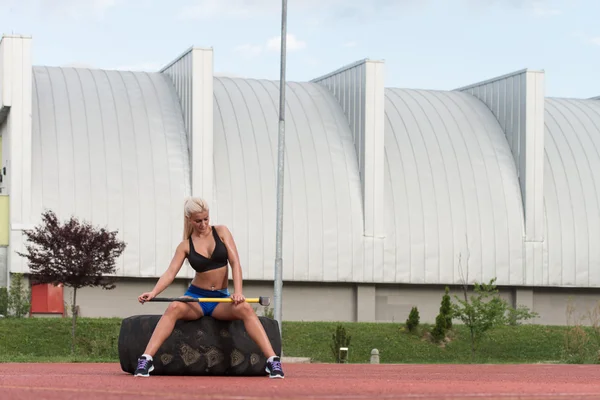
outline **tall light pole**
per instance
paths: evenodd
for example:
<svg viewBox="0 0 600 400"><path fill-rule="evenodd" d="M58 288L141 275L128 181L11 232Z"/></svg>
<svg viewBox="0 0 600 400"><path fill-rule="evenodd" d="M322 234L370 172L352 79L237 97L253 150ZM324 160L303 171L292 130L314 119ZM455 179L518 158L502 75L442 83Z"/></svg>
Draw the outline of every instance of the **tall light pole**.
<svg viewBox="0 0 600 400"><path fill-rule="evenodd" d="M281 37L280 76L279 122L278 139L277 191L277 208L276 231L276 252L274 278L274 316L279 326L280 336L282 333L282 251L283 229L284 162L285 128L285 98L286 76L286 65L287 13L287 0L282 0Z"/></svg>

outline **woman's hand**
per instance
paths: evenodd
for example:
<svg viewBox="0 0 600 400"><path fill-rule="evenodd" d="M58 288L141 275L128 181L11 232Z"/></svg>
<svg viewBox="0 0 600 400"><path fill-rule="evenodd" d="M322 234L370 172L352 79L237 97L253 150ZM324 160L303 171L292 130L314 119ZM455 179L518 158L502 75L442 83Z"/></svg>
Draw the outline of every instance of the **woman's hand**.
<svg viewBox="0 0 600 400"><path fill-rule="evenodd" d="M236 305L244 302L245 301L245 297L241 294L234 293L231 295L231 299L232 299L234 304Z"/></svg>
<svg viewBox="0 0 600 400"><path fill-rule="evenodd" d="M155 294L152 292L148 292L144 293L138 297L138 301L143 304L144 302L149 301L155 297Z"/></svg>

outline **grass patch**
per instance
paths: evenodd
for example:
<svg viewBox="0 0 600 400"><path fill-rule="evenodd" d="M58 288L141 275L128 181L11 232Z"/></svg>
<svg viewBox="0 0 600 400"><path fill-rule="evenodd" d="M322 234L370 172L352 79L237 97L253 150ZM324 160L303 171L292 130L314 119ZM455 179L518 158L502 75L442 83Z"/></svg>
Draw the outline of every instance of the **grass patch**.
<svg viewBox="0 0 600 400"><path fill-rule="evenodd" d="M118 361L118 337L121 323L121 319L89 318L79 318L77 322L76 337L76 353L72 356L70 351L71 335L71 318L5 318L0 320L0 362L46 362L50 361L65 362L88 362L92 361L105 362L111 362Z"/></svg>
<svg viewBox="0 0 600 400"><path fill-rule="evenodd" d="M533 325L511 326L503 326L491 331L478 347L476 356L472 361L468 331L464 326L456 325L450 336L450 341L442 346L435 345L428 340L426 333L431 330L432 325L419 325L415 333L407 333L400 324L386 323L339 323L353 339L349 347L348 361L352 363L369 363L372 348L378 348L381 363L522 363L557 362L561 360L566 327ZM288 356L305 356L321 362L334 362L334 356L329 348L331 337L338 323L313 322L309 323L290 323L284 324L284 353Z"/></svg>
<svg viewBox="0 0 600 400"><path fill-rule="evenodd" d="M285 356L309 357L315 362L336 362L331 349L332 336L338 325L343 326L352 338L349 348L348 361L352 363L369 363L372 348L379 349L381 363L507 363L597 362L594 357L580 358L565 354L564 350L569 327L536 325L502 326L491 331L478 345L476 357L471 359L468 332L464 326L455 325L450 335L450 340L441 346L431 343L426 336L433 326L420 324L412 334L406 331L403 324L393 323L287 322L283 323L283 348ZM77 324L76 354L70 355L70 318L6 318L0 320L0 362L118 362L118 340L121 318L79 318ZM593 341L588 340L580 354L593 354Z"/></svg>

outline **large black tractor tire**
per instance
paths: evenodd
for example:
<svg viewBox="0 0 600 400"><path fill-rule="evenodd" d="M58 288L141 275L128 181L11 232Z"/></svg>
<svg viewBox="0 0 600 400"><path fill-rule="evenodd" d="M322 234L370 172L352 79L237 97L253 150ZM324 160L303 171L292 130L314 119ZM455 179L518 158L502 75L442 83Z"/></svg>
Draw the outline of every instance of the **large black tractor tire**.
<svg viewBox="0 0 600 400"><path fill-rule="evenodd" d="M258 346L249 336L242 321L222 321L209 317L203 317L193 321L177 321L173 331L154 356L154 370L150 375L176 375L265 376L266 358ZM133 374L137 366L137 360L142 355L159 320L162 315L138 315L125 318L122 322L119 336L118 349L121 368L125 372ZM259 319L263 326L277 356L281 354L280 330L277 321L260 315Z"/></svg>

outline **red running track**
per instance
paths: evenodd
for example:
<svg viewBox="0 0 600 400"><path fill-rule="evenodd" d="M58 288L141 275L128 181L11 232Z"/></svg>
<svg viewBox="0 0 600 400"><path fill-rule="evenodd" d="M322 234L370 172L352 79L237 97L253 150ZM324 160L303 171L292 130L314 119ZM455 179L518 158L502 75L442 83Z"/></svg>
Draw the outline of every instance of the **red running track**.
<svg viewBox="0 0 600 400"><path fill-rule="evenodd" d="M297 400L318 399L413 399L417 400L466 399L600 399L600 366L586 365L452 365L289 364L284 365L286 376L284 380L265 377L181 377L155 376L140 378L122 372L118 364L0 364L0 400L66 400L77 399L90 400L141 399L145 400L190 399L224 400L291 399Z"/></svg>

